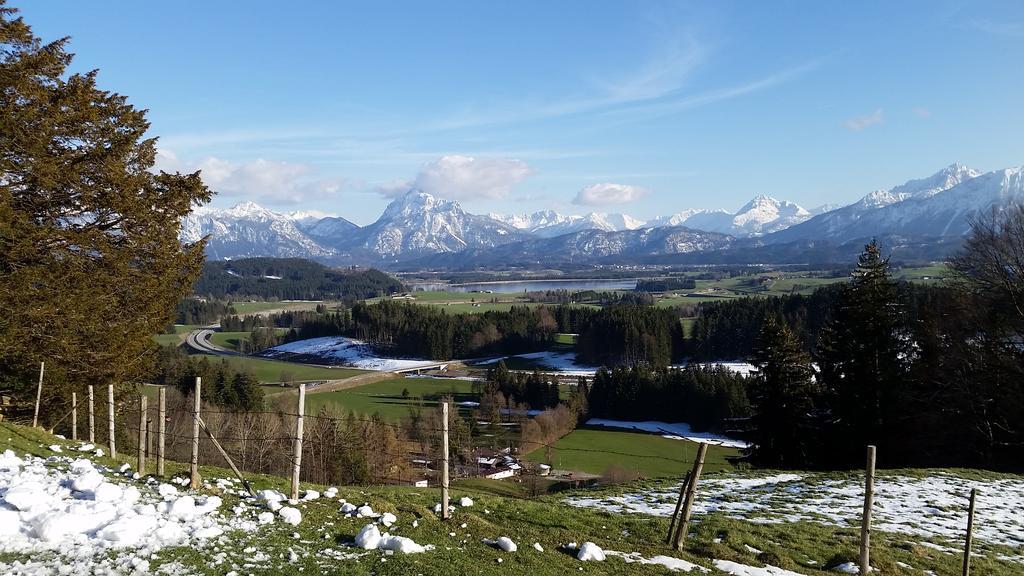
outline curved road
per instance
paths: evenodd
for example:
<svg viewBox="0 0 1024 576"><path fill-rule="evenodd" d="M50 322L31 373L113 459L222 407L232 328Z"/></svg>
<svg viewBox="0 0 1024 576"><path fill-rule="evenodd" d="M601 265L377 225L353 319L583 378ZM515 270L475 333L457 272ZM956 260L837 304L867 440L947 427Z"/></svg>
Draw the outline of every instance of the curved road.
<svg viewBox="0 0 1024 576"><path fill-rule="evenodd" d="M219 356L239 356L238 352L220 347L212 343L211 337L215 330L209 327L190 332L185 339L185 344L191 348L203 353Z"/></svg>

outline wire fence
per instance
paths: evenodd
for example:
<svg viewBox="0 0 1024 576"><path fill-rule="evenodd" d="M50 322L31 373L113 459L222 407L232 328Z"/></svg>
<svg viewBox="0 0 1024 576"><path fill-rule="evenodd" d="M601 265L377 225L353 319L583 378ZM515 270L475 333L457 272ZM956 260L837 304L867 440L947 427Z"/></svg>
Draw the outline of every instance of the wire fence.
<svg viewBox="0 0 1024 576"><path fill-rule="evenodd" d="M112 406L105 391L94 390L91 434L87 402L77 398L77 407L68 400L69 411L53 422L50 427L68 436L108 446L111 452L140 456L140 464L160 458L190 464L195 451L197 466L231 464L244 473L292 476L297 465L300 482L337 485L438 483L443 467L455 478L482 477L525 479L548 474L550 468L525 461L525 454L541 449L549 464L553 456L565 452L667 462L682 474L692 460L680 454L648 454L606 449L559 445L556 441L575 427L576 414L562 415L560 423L549 417L547 430L529 422L545 419L528 417L525 411L505 408L501 423L484 420L485 411L466 407L452 410L444 427L439 406L418 408L400 421L353 413L334 413L324 408L314 414L299 412L300 407L238 411L203 402L198 410L205 430L196 437L193 398L169 388L163 413L155 401L148 402L143 419L141 397L124 399ZM600 475L575 473L568 478L576 485L596 480ZM443 445L447 444L451 454L446 466L442 461ZM525 432L529 425L540 430L530 437ZM161 418L164 424L162 434L158 428Z"/></svg>

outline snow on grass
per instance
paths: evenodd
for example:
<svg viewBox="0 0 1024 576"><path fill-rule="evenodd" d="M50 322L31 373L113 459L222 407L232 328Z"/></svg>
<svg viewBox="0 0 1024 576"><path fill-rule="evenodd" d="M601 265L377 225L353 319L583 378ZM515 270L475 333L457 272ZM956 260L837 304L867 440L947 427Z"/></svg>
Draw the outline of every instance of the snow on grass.
<svg viewBox="0 0 1024 576"><path fill-rule="evenodd" d="M298 354L314 356L343 365L366 370L389 371L412 369L423 367L436 366L437 362L420 359L402 359L382 357L376 354L371 347L363 341L342 337L321 337L292 342L268 349L262 355L273 357L285 354Z"/></svg>
<svg viewBox="0 0 1024 576"><path fill-rule="evenodd" d="M707 568L681 559L662 555L657 555L650 558L645 558L639 552L627 553L611 550L604 550L605 555L618 557L628 563L636 563L648 565L659 565L673 571L689 572L693 570L700 572L709 572Z"/></svg>
<svg viewBox="0 0 1024 576"><path fill-rule="evenodd" d="M975 540L1015 547L1024 545L1024 516L1018 512L1024 507L1024 478L968 479L949 472L937 471L926 477L897 474L883 474L876 478L873 523L875 529L922 538L940 538L958 542L966 525L967 501L971 488L978 488L975 531ZM804 473L789 473L757 476L731 475L700 480L694 514L718 513L756 523L769 524L806 521L835 526L852 526L859 522L863 504L863 475L853 474L843 477ZM565 500L570 505L604 510L615 513L623 512L667 516L673 513L680 488L676 485L663 485L660 489L600 497L575 496Z"/></svg>
<svg viewBox="0 0 1024 576"><path fill-rule="evenodd" d="M804 576L801 574L770 565L763 567L756 567L725 560L714 560L713 563L717 569L734 576Z"/></svg>
<svg viewBox="0 0 1024 576"><path fill-rule="evenodd" d="M585 425L627 429L661 434L665 438L709 443L726 447L745 448L749 445L747 442L708 432L694 432L688 423L669 423L658 421L627 421L592 418L586 421Z"/></svg>

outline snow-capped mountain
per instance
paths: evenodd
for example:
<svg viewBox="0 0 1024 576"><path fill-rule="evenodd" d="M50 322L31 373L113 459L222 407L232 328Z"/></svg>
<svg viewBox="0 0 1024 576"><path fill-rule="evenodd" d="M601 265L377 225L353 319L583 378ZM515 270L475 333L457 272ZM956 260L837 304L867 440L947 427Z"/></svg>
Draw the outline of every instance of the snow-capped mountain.
<svg viewBox="0 0 1024 576"><path fill-rule="evenodd" d="M455 268L463 267L554 265L605 262L620 262L637 261L654 257L666 257L697 252L722 250L732 246L736 239L728 235L694 230L683 227L659 227L617 231L607 231L588 229L551 238L532 238L488 249L474 249L455 254L442 254L420 260L423 264Z"/></svg>
<svg viewBox="0 0 1024 576"><path fill-rule="evenodd" d="M271 211L252 202L245 202L228 209L220 209L205 207L197 208L183 220L179 237L184 242L193 242L210 235L206 248L207 259L219 259L258 256L295 257L325 257L333 255L335 251L318 243L300 230L292 216Z"/></svg>
<svg viewBox="0 0 1024 576"><path fill-rule="evenodd" d="M509 225L485 216L473 215L464 211L458 202L436 198L428 193L413 189L390 203L377 221L359 230L355 243L349 246L349 251L355 254L372 255L383 258L449 252L457 252L471 248L492 247L521 239L523 233Z"/></svg>
<svg viewBox="0 0 1024 576"><path fill-rule="evenodd" d="M812 239L841 241L892 234L914 234L933 237L962 234L967 231L967 219L969 215L988 208L1000 194L1001 186L995 183L1003 176L992 176L984 181L988 190L976 189L981 183L966 189L953 192L970 182L983 176L977 171L959 164L953 164L926 178L912 180L887 190L873 191L853 204L814 216L806 221L777 232L765 238L766 242L776 243L802 239ZM1007 171L997 171L989 174L1003 173Z"/></svg>
<svg viewBox="0 0 1024 576"><path fill-rule="evenodd" d="M325 246L335 248L341 246L346 246L357 233L360 227L345 218L332 216L328 216L315 220L301 220L296 222L298 228L315 241Z"/></svg>
<svg viewBox="0 0 1024 576"><path fill-rule="evenodd" d="M757 236L783 229L810 218L812 214L793 202L777 200L768 196L758 195L735 213L722 210L698 210L692 209L649 221L645 226L651 228L661 226L684 226L698 230L727 234L738 237Z"/></svg>
<svg viewBox="0 0 1024 576"><path fill-rule="evenodd" d="M643 226L645 222L625 214L613 213L609 214L592 212L582 216L576 215L563 215L551 210L546 210L524 215L511 215L489 214L490 218L503 222L515 228L543 238L548 238L584 230L617 231L638 229Z"/></svg>
<svg viewBox="0 0 1024 576"><path fill-rule="evenodd" d="M687 262L698 262L700 252L731 251L728 262L739 263L745 258L772 259L784 253L805 262L814 246L856 244L867 237L894 237L937 253L955 246L968 230L970 218L995 206L1024 201L1024 176L1020 167L982 173L956 163L928 177L870 193L849 205L814 214L791 202L758 195L735 213L722 210L689 210L643 222L623 214L562 215L551 210L516 216L468 214L459 204L413 189L390 203L376 222L362 228L339 216L307 212L277 213L248 201L228 209L200 207L182 221L181 240L188 243L209 235L207 257L213 259L265 256L312 258L331 262L388 265L413 262L452 266L555 262L640 261L689 254ZM789 253L780 245L801 245Z"/></svg>

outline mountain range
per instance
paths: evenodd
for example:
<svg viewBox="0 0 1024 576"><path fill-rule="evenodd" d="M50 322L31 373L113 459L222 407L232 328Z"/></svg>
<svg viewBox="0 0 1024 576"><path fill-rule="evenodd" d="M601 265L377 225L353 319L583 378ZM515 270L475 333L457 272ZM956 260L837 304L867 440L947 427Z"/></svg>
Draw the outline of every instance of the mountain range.
<svg viewBox="0 0 1024 576"><path fill-rule="evenodd" d="M207 255L210 260L258 256L301 257L337 264L360 264L387 267L451 267L648 261L701 263L790 260L803 262L831 254L853 253L870 237L883 238L893 250L914 247L915 254L936 258L951 250L968 231L971 217L1006 203L1024 201L1024 178L1021 166L983 173L956 163L930 176L868 194L850 205L809 211L792 202L759 195L735 212L720 210L688 210L645 221L623 214L563 215L551 210L522 215L477 215L466 212L459 203L413 189L394 200L374 223L361 227L341 217L311 212L277 213L248 201L228 209L200 207L182 221L181 240L189 243L208 235Z"/></svg>

